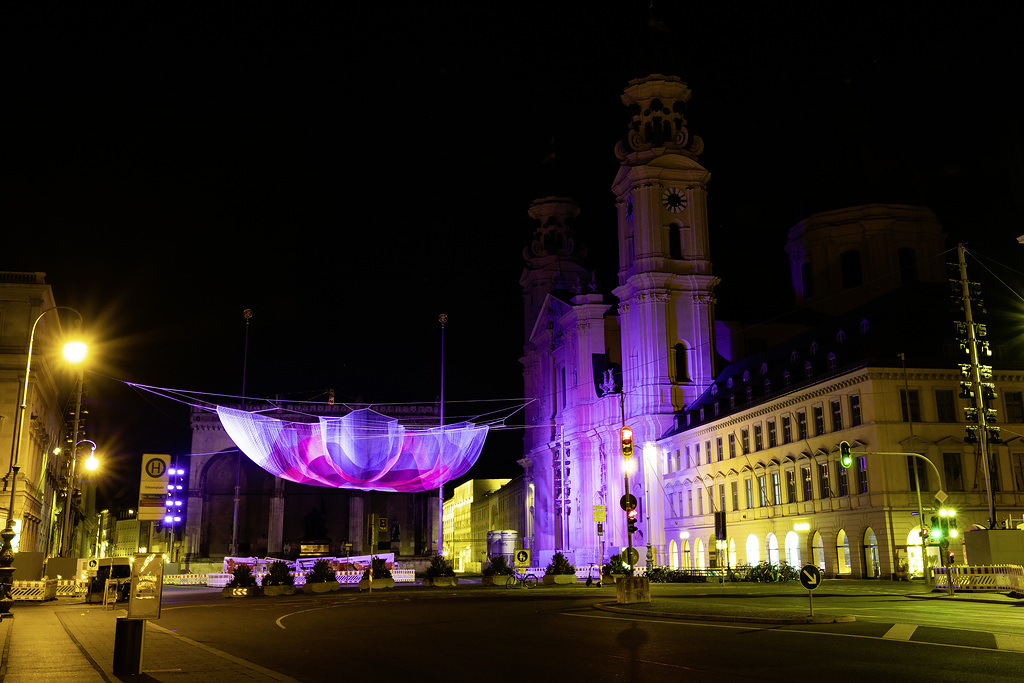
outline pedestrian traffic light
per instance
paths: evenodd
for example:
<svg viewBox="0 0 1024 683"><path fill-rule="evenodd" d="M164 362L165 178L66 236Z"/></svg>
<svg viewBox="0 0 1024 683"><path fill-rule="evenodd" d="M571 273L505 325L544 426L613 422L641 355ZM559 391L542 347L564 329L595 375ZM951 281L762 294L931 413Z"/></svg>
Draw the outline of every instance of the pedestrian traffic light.
<svg viewBox="0 0 1024 683"><path fill-rule="evenodd" d="M631 535L637 532L637 509L633 508L627 512L627 532Z"/></svg>
<svg viewBox="0 0 1024 683"><path fill-rule="evenodd" d="M848 468L852 466L853 461L850 444L846 441L842 441L840 444L840 461L843 468Z"/></svg>
<svg viewBox="0 0 1024 683"><path fill-rule="evenodd" d="M624 458L628 459L632 457L633 453L633 433L631 428L627 426L623 426L620 431L621 443L621 451Z"/></svg>

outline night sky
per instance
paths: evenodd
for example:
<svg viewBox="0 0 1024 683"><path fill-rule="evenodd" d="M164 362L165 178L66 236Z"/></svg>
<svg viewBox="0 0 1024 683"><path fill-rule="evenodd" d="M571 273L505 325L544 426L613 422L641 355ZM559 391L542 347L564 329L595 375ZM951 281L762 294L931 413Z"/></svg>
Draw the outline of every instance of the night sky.
<svg viewBox="0 0 1024 683"><path fill-rule="evenodd" d="M693 90L688 126L706 142L701 160L710 171L711 241L721 309L741 311L787 297L786 232L798 218L858 189L821 187L835 155L854 148L896 170L936 213L950 235L1021 267L1014 237L1024 233L1024 161L1018 100L1022 57L1018 3L747 3L670 3L651 32L645 2L569 2L376 4L354 10L345 3L90 3L76 9L4 8L7 198L4 204L3 270L46 272L58 304L78 308L95 340L88 378L89 435L111 459L103 495L131 500L141 452L189 452L188 411L179 404L125 387L126 382L240 396L276 396L298 400L354 399L389 402L436 400L440 389L440 313L445 312L445 394L450 414L478 414L492 400L521 398L522 305L519 281L530 227L525 210L538 193L541 162L552 150L569 169L570 188L582 203L581 230L603 291L615 286L614 147L627 121L619 96L628 79L648 74L652 57L673 66ZM474 476L511 476L521 451L520 432L494 433ZM903 200L890 195L864 197L869 201ZM246 329L244 308L255 313Z"/></svg>

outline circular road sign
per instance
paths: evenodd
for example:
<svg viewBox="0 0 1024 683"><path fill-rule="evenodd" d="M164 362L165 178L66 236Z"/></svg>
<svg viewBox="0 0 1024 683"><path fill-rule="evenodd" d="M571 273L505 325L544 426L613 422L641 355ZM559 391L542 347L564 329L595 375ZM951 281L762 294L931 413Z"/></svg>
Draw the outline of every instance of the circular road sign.
<svg viewBox="0 0 1024 683"><path fill-rule="evenodd" d="M807 564L802 567L800 571L800 582L803 587L809 590L813 590L820 585L822 579L820 570L818 566L811 564Z"/></svg>
<svg viewBox="0 0 1024 683"><path fill-rule="evenodd" d="M624 564L635 565L639 562L639 554L638 550L634 547L629 547L622 551L623 561L626 563Z"/></svg>
<svg viewBox="0 0 1024 683"><path fill-rule="evenodd" d="M636 509L637 505L637 500L635 496L627 493L623 495L620 499L620 506L624 511L628 512Z"/></svg>

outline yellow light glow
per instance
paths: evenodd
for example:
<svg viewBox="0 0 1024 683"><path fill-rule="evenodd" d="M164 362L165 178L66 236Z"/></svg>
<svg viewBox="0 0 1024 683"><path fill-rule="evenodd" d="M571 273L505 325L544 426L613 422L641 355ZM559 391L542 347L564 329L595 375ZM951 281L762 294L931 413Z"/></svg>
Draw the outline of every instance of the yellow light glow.
<svg viewBox="0 0 1024 683"><path fill-rule="evenodd" d="M793 526L794 531L808 531L810 528L810 524L805 522L806 523L797 523Z"/></svg>
<svg viewBox="0 0 1024 683"><path fill-rule="evenodd" d="M73 341L65 344L63 354L66 360L72 363L79 363L83 361L87 354L88 347L83 341Z"/></svg>
<svg viewBox="0 0 1024 683"><path fill-rule="evenodd" d="M99 463L98 459L96 458L95 454L91 454L85 463L86 470L90 471L94 471L98 469Z"/></svg>

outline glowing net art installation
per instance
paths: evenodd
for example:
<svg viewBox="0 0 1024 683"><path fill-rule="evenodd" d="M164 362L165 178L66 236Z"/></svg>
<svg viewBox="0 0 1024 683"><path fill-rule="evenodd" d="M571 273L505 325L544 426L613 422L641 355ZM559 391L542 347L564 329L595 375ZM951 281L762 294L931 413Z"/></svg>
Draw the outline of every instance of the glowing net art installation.
<svg viewBox="0 0 1024 683"><path fill-rule="evenodd" d="M479 458L489 427L465 422L423 429L406 428L396 419L368 409L359 409L340 417L320 417L317 422L288 421L250 412L218 406L217 413L226 432L243 453L264 470L289 481L327 487L396 492L419 492L433 489L466 473Z"/></svg>

